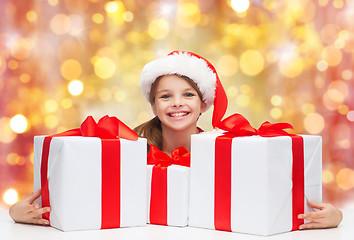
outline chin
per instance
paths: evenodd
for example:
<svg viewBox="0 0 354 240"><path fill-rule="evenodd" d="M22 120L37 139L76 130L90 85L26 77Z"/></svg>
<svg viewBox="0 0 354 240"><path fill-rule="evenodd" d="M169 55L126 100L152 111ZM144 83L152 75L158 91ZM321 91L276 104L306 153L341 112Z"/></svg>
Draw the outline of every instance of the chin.
<svg viewBox="0 0 354 240"><path fill-rule="evenodd" d="M167 127L172 130L175 131L182 132L180 131L185 131L193 127L196 127L196 123L195 125L193 124L184 124L178 125L180 124L176 124L172 125L168 125Z"/></svg>

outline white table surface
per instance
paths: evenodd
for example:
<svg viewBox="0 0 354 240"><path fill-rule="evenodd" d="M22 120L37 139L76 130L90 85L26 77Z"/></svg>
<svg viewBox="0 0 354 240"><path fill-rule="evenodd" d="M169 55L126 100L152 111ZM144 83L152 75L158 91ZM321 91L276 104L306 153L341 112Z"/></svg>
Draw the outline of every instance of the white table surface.
<svg viewBox="0 0 354 240"><path fill-rule="evenodd" d="M123 240L127 239L132 240L136 239L143 240L175 239L182 240L194 239L213 240L243 239L250 240L274 240L278 239L285 240L312 240L316 239L327 240L354 240L354 209L344 209L343 212L344 217L342 223L336 228L329 229L309 230L291 232L274 235L266 237L244 234L219 231L190 227L170 227L154 225L149 224L144 227L136 227L115 229L65 232L56 229L51 227L47 227L25 224L14 223L9 216L7 209L0 209L0 240L55 240L86 239L84 240L98 239L102 240L107 239L119 239Z"/></svg>

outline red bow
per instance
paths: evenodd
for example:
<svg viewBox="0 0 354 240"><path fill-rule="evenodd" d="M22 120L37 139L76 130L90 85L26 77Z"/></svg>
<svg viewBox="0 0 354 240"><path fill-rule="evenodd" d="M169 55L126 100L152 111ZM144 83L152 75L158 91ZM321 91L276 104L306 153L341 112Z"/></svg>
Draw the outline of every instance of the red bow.
<svg viewBox="0 0 354 240"><path fill-rule="evenodd" d="M153 145L150 146L150 151L147 162L148 165L154 165L160 167L167 167L173 164L178 165L189 167L190 167L190 154L183 146L179 147L172 151L171 156L173 157L171 157L167 154L161 151L156 147Z"/></svg>
<svg viewBox="0 0 354 240"><path fill-rule="evenodd" d="M88 116L85 120L81 125L80 128L72 129L58 134L52 135L52 137L67 136L75 136L94 137L98 137L102 139L114 139L121 138L129 140L137 140L139 135L135 132L126 125L116 117L110 117L106 115L99 120L97 124L95 120L94 120L92 116Z"/></svg>
<svg viewBox="0 0 354 240"><path fill-rule="evenodd" d="M219 123L217 127L228 132L227 134L231 134L235 136L248 136L257 135L265 137L285 136L289 136L293 135L283 130L285 129L293 129L292 125L288 123L277 123L273 124L267 121L262 124L258 129L253 128L250 124L247 119L240 114L233 114Z"/></svg>

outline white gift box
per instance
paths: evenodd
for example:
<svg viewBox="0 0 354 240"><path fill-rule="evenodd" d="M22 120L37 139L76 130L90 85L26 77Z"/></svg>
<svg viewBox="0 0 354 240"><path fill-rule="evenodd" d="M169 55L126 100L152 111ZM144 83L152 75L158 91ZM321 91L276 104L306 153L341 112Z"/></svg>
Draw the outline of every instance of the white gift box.
<svg viewBox="0 0 354 240"><path fill-rule="evenodd" d="M189 167L182 166L176 165L172 165L167 167L167 226L188 226L189 197ZM153 169L154 165L147 165L147 223L150 223L150 210L151 188L151 182Z"/></svg>
<svg viewBox="0 0 354 240"><path fill-rule="evenodd" d="M292 141L290 136L272 137L251 136L232 138L231 150L231 231L260 235L270 235L290 231L292 226ZM222 131L215 131L192 135L190 181L190 197L189 226L215 229L214 219L215 141L216 137L222 135ZM306 204L306 200L317 202L322 202L322 138L318 136L302 136L304 141L304 151L305 211L313 210Z"/></svg>
<svg viewBox="0 0 354 240"><path fill-rule="evenodd" d="M101 139L94 137L85 137L72 136L68 137L53 137L50 145L48 161L48 172L47 172L51 210L50 215L50 225L64 231L95 229L101 229L102 185L102 163L101 159L102 152ZM120 227L141 226L146 224L146 139L140 138L136 141L120 139ZM43 144L45 136L36 136L34 139L34 191L41 189L41 161L43 148ZM40 198L38 203L41 203Z"/></svg>

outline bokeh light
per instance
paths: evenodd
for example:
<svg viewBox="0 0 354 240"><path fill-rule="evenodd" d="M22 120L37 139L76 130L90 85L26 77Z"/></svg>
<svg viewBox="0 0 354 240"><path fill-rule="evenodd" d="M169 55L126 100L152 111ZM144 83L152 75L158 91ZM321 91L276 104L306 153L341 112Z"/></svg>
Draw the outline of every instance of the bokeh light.
<svg viewBox="0 0 354 240"><path fill-rule="evenodd" d="M182 2L180 6L178 8L177 15L177 19L179 23L182 27L188 28L192 28L195 27L196 24L198 24L201 18L200 13L199 7L194 3L190 2L186 2L184 3Z"/></svg>
<svg viewBox="0 0 354 240"><path fill-rule="evenodd" d="M59 122L58 118L54 115L49 115L45 117L44 122L45 127L49 129L53 129L58 126Z"/></svg>
<svg viewBox="0 0 354 240"><path fill-rule="evenodd" d="M336 178L337 183L339 187L345 190L348 190L354 187L354 171L351 169L347 168L343 168L337 173Z"/></svg>
<svg viewBox="0 0 354 240"><path fill-rule="evenodd" d="M243 72L247 75L251 76L255 76L259 74L262 71L264 67L264 59L261 53L256 50L248 50L242 54L240 60L240 67Z"/></svg>
<svg viewBox="0 0 354 240"><path fill-rule="evenodd" d="M327 70L328 68L328 63L326 61L322 60L321 60L317 62L317 68L319 71L323 71L322 72Z"/></svg>
<svg viewBox="0 0 354 240"><path fill-rule="evenodd" d="M56 101L52 99L48 99L45 103L45 109L46 111L51 113L57 111L58 107L58 105ZM70 89L69 90L70 92ZM82 90L81 91L82 93Z"/></svg>
<svg viewBox="0 0 354 240"><path fill-rule="evenodd" d="M168 35L169 31L169 26L168 22L164 19L160 18L161 19L154 19L154 20L150 22L148 30L149 35L153 38L157 40L163 39L164 38Z"/></svg>
<svg viewBox="0 0 354 240"><path fill-rule="evenodd" d="M110 22L117 26L123 25L124 21L125 7L122 1L107 1L104 6L107 13L108 19L109 17Z"/></svg>
<svg viewBox="0 0 354 240"><path fill-rule="evenodd" d="M109 1L111 2L107 2L105 5L105 10L110 13L114 13L118 12L119 8L119 2L117 1Z"/></svg>
<svg viewBox="0 0 354 240"><path fill-rule="evenodd" d="M28 11L26 15L26 17L28 21L33 22L37 20L37 13L34 11Z"/></svg>
<svg viewBox="0 0 354 240"><path fill-rule="evenodd" d="M343 104L338 107L338 112L342 115L346 115L349 111L349 107L347 105L343 105Z"/></svg>
<svg viewBox="0 0 354 240"><path fill-rule="evenodd" d="M57 5L59 0L48 0L48 3L52 6L56 6Z"/></svg>
<svg viewBox="0 0 354 240"><path fill-rule="evenodd" d="M83 83L79 80L75 80L71 81L68 85L68 89L71 95L76 96L80 95L83 91L84 87ZM51 108L53 105L52 103Z"/></svg>
<svg viewBox="0 0 354 240"><path fill-rule="evenodd" d="M17 61L13 59L9 61L8 64L8 68L12 70L14 70L18 69L19 63L18 65L18 61Z"/></svg>
<svg viewBox="0 0 354 240"><path fill-rule="evenodd" d="M285 77L294 78L298 76L302 73L303 69L303 63L302 59L298 57L295 57L284 61L281 61L279 64L279 69L280 71Z"/></svg>
<svg viewBox="0 0 354 240"><path fill-rule="evenodd" d="M51 29L53 32L54 33L58 35L62 35L69 32L71 25L71 21L70 17L64 14L57 14L51 19L50 24Z"/></svg>
<svg viewBox="0 0 354 240"><path fill-rule="evenodd" d="M347 119L352 122L354 122L354 111L352 110L353 111L349 111L347 114Z"/></svg>
<svg viewBox="0 0 354 240"><path fill-rule="evenodd" d="M327 169L323 170L322 175L322 179L324 184L326 184L330 183L334 180L334 176L332 172L329 170L325 170Z"/></svg>
<svg viewBox="0 0 354 240"><path fill-rule="evenodd" d="M6 65L5 59L1 56L0 57L0 75L2 75L5 71L7 66Z"/></svg>
<svg viewBox="0 0 354 240"><path fill-rule="evenodd" d="M236 103L239 107L244 108L248 107L250 103L250 100L248 96L244 94L239 94L241 95L237 96L236 101Z"/></svg>
<svg viewBox="0 0 354 240"><path fill-rule="evenodd" d="M26 131L28 125L26 117L21 114L18 114L13 117L12 117L10 122L10 126L13 131L17 133L22 133Z"/></svg>
<svg viewBox="0 0 354 240"><path fill-rule="evenodd" d="M64 78L68 80L70 80L80 78L82 72L82 68L80 63L77 60L73 59L69 59L65 61L64 61L61 66L61 73Z"/></svg>
<svg viewBox="0 0 354 240"><path fill-rule="evenodd" d="M116 66L114 62L109 58L104 57L102 58L98 58L94 65L95 74L99 77L103 79L107 79L112 77L114 74L116 70Z"/></svg>
<svg viewBox="0 0 354 240"><path fill-rule="evenodd" d="M69 98L65 98L61 101L61 105L64 109L68 109L72 107L72 103L73 104L71 99Z"/></svg>
<svg viewBox="0 0 354 240"><path fill-rule="evenodd" d="M273 108L272 108L270 112L270 116L274 119L280 119L282 116L282 110L279 108L275 107Z"/></svg>
<svg viewBox="0 0 354 240"><path fill-rule="evenodd" d="M316 113L311 113L305 117L304 124L304 126L307 132L311 134L317 134L321 133L325 126L325 122L323 117L320 114Z"/></svg>
<svg viewBox="0 0 354 240"><path fill-rule="evenodd" d="M32 48L32 44L30 40L23 38L18 38L13 44L11 51L12 56L18 60L24 60L30 56Z"/></svg>
<svg viewBox="0 0 354 240"><path fill-rule="evenodd" d="M236 12L240 12L241 13L247 11L250 5L250 1L248 0L231 0L231 6Z"/></svg>
<svg viewBox="0 0 354 240"><path fill-rule="evenodd" d="M131 12L128 11L124 13L123 17L124 21L128 22L132 22L134 19L134 14Z"/></svg>
<svg viewBox="0 0 354 240"><path fill-rule="evenodd" d="M16 153L12 153L8 154L8 155L6 159L7 163L11 165L20 165L20 166L25 164L25 159L24 157L19 155Z"/></svg>
<svg viewBox="0 0 354 240"><path fill-rule="evenodd" d="M19 78L22 83L28 83L30 81L31 77L29 74L23 73L22 73Z"/></svg>
<svg viewBox="0 0 354 240"><path fill-rule="evenodd" d="M104 19L104 16L103 15L99 13L94 13L96 14L92 15L92 21L97 24L99 24L103 23Z"/></svg>
<svg viewBox="0 0 354 240"><path fill-rule="evenodd" d="M335 66L339 64L342 59L342 54L340 50L333 46L327 46L329 47L325 47L322 51L322 57L325 62L328 63L329 66Z"/></svg>
<svg viewBox="0 0 354 240"><path fill-rule="evenodd" d="M16 138L17 134L11 129L10 120L12 119L8 118L0 118L0 142L3 143L11 143Z"/></svg>
<svg viewBox="0 0 354 240"><path fill-rule="evenodd" d="M350 80L353 76L353 72L350 70L347 69L343 71L342 74L342 78L346 80Z"/></svg>
<svg viewBox="0 0 354 240"><path fill-rule="evenodd" d="M271 101L272 105L276 106L280 106L282 103L282 97L278 95L274 95L273 97L272 95Z"/></svg>
<svg viewBox="0 0 354 240"><path fill-rule="evenodd" d="M1 195L13 188L21 198L32 191L33 165L33 136L53 134L77 127L87 115L93 115L97 119L107 114L116 116L132 128L152 118L153 114L140 89L140 73L145 64L174 50L192 51L208 59L215 67L229 99L229 104L226 116L236 113L244 114L255 127L266 121L275 122L288 122L294 126L292 133L321 135L323 140L323 200L343 208L354 199L353 175L354 137L354 41L353 2L340 0L290 1L209 0L205 1L158 1L89 0L85 1L33 0L20 5L19 1L5 1L1 3L0 13L4 24L0 25L0 189ZM211 129L211 109L199 117L198 126L207 131ZM6 204L3 196L0 201Z"/></svg>
<svg viewBox="0 0 354 240"><path fill-rule="evenodd" d="M309 103L307 103L303 105L302 108L302 112L306 115L308 115L314 113L315 111L316 110L314 105Z"/></svg>
<svg viewBox="0 0 354 240"><path fill-rule="evenodd" d="M16 190L11 188L9 189L8 189L4 192L3 196L3 200L7 205L11 205L17 202L18 200L18 194Z"/></svg>
<svg viewBox="0 0 354 240"><path fill-rule="evenodd" d="M218 72L222 75L227 76L232 76L237 72L238 68L238 62L236 58L234 56L230 55L225 55L221 57L218 62L217 65Z"/></svg>

